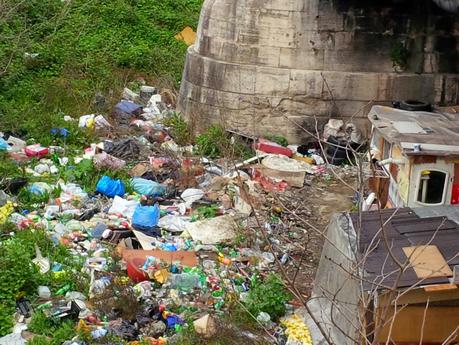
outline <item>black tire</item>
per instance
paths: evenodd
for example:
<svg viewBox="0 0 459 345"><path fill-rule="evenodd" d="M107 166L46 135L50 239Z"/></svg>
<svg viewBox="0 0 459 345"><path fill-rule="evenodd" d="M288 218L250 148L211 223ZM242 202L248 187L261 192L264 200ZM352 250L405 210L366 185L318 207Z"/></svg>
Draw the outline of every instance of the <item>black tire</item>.
<svg viewBox="0 0 459 345"><path fill-rule="evenodd" d="M340 165L344 162L348 160L344 158L339 158L331 156L330 157L327 153L326 158L326 159L329 164L336 165Z"/></svg>
<svg viewBox="0 0 459 345"><path fill-rule="evenodd" d="M345 147L347 143L346 141L337 139L337 138L333 136L329 136L326 142L331 144Z"/></svg>
<svg viewBox="0 0 459 345"><path fill-rule="evenodd" d="M332 147L328 147L326 154L331 157L340 158L347 158L348 155L347 150L346 150L331 146ZM350 156L351 155L353 154L349 152Z"/></svg>
<svg viewBox="0 0 459 345"><path fill-rule="evenodd" d="M360 143L361 144L354 142L351 141L349 144L351 148L357 152L361 152L364 151L365 145Z"/></svg>
<svg viewBox="0 0 459 345"><path fill-rule="evenodd" d="M340 158L347 158L347 150L343 147L347 147L347 142L343 140L340 140L333 136L329 136L327 140L328 145L327 146L326 150L326 154L331 157Z"/></svg>
<svg viewBox="0 0 459 345"><path fill-rule="evenodd" d="M431 111L432 108L430 103L425 102L416 100L408 100L404 101L400 101L399 107L403 110L412 111Z"/></svg>

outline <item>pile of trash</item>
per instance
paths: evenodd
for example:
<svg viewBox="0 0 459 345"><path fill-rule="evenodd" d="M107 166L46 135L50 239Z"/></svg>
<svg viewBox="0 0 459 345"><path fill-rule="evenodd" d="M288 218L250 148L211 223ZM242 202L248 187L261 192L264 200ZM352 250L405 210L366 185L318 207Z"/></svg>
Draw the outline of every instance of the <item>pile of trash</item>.
<svg viewBox="0 0 459 345"><path fill-rule="evenodd" d="M43 242L33 244L35 255L31 263L42 277L51 277L48 285L39 284L35 290L17 295L14 332L4 337L25 343L24 332L38 313L53 322L71 321L79 332L67 344L104 343L112 336L127 342L144 340L151 344L167 344L193 326L196 333L205 337L213 337L217 332L219 320L231 308L240 304L249 309L254 290L276 270L277 265L285 265L291 258L275 237L276 232L283 232L288 226L275 217L260 219L257 211L266 192L282 193L291 188L303 188L306 177L328 174L320 145L284 146L260 137L251 144L254 154L253 158L240 162L226 162L222 159L212 160L194 155L192 146L178 146L163 121L173 114L173 107L165 102L156 88L144 84L137 93L125 88L122 100L115 106L111 117L95 114L81 116L78 121L67 115L65 121L77 121L79 127L99 133L101 141L73 153L59 145L42 146L39 142L31 144L11 134L1 133L0 149L23 170L21 177L4 177L1 183L0 202L0 226L10 226L1 245L25 231L44 234L53 247L44 248ZM296 304L291 296L280 302L286 317L260 309L252 316L265 331L252 337L265 337L278 343L311 344L307 327L295 313ZM51 256L64 247L69 256L67 264ZM70 131L65 128L53 129L55 136L67 137ZM19 199L25 195L30 199L29 208L19 207ZM127 128L128 135L114 139L113 135L119 128ZM66 274L73 274L74 281L59 283ZM255 232L247 233L255 222Z"/></svg>

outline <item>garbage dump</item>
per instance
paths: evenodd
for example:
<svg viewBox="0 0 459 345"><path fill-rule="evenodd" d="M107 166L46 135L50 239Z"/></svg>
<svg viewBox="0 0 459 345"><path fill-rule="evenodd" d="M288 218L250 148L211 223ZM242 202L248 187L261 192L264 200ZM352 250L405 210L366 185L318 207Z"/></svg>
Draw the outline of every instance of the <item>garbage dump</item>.
<svg viewBox="0 0 459 345"><path fill-rule="evenodd" d="M55 129L56 142L52 145L28 144L27 139L1 133L0 147L9 163L17 167L15 176L4 176L1 182L0 207L2 281L0 291L2 323L0 343L15 341L22 343L43 337L48 340L63 332L69 336L61 340L67 344L116 343L172 344L192 329L205 339L214 336L225 326L225 316L241 313L264 331L239 331L240 343L249 343L247 339L256 339L258 343L311 344L308 328L295 311L301 304L284 283L278 267L289 271L304 250L300 243L305 235L304 226L295 225L295 219L287 217L279 202L305 201L292 197L316 178L326 182L332 180L319 146L285 146L266 138L259 138L251 145L244 147L245 156L233 157L222 150L214 160L207 156L203 139L194 146L178 137L177 128L170 124L179 117L171 107L163 103L156 87L143 86L139 95L127 88L112 114L82 115L77 122L82 130L93 131L99 141L79 147L67 147L63 138L72 134L70 129ZM233 138L226 140L230 148L239 145ZM281 201L271 198L271 192L279 196Z"/></svg>

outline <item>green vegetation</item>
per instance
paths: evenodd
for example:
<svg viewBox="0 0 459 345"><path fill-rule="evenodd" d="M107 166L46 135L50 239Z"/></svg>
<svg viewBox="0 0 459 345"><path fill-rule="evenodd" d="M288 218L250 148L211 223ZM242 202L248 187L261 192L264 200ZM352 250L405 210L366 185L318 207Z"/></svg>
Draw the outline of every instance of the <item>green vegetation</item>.
<svg viewBox="0 0 459 345"><path fill-rule="evenodd" d="M211 205L209 206L202 206L197 208L196 210L199 219L205 219L214 218L217 214L218 210L218 206L216 205Z"/></svg>
<svg viewBox="0 0 459 345"><path fill-rule="evenodd" d="M252 315L257 315L261 312L266 312L275 320L284 315L286 310L285 303L291 299L291 295L286 290L284 285L279 277L271 273L265 280L264 282L255 282L249 292L248 297L245 302L246 306Z"/></svg>
<svg viewBox="0 0 459 345"><path fill-rule="evenodd" d="M66 321L62 322L48 318L44 313L40 312L35 312L32 317L30 324L28 325L28 329L32 332L37 335L32 340L27 343L30 345L57 345L61 344L65 341L73 338L76 334L74 323L73 321Z"/></svg>
<svg viewBox="0 0 459 345"><path fill-rule="evenodd" d="M186 26L196 29L202 0L164 0L160 1L134 0L74 0L70 1L52 0L37 0L23 1L7 0L0 3L0 88L0 127L2 131L9 130L16 134L29 139L35 138L46 146L57 139L47 132L53 128L70 128L70 134L66 141L68 145L80 145L88 141L90 134L78 129L75 123L64 122L63 115L77 116L96 111L107 111L117 99L126 81L141 77L159 86L177 87L181 76L186 48L183 42L177 40L173 37ZM93 104L94 96L99 91L106 99L105 105Z"/></svg>
<svg viewBox="0 0 459 345"><path fill-rule="evenodd" d="M198 154L211 158L216 158L222 155L222 154L229 146L230 142L226 135L225 130L222 126L218 125L213 125L208 128L206 132L196 137L196 150Z"/></svg>
<svg viewBox="0 0 459 345"><path fill-rule="evenodd" d="M82 263L74 260L74 258L69 252L67 248L61 245L55 245L48 237L44 230L20 230L12 237L0 243L0 269L2 273L0 276L0 322L0 335L7 334L12 325L12 317L15 306L15 301L26 293L29 296L36 295L36 290L39 285L48 285L53 292L68 284L72 289L77 289L89 283L88 277L81 273ZM63 268L63 272L57 273L49 272L45 274L40 273L37 266L31 262L35 257L35 243L40 247L43 257L48 257L50 261L62 264Z"/></svg>
<svg viewBox="0 0 459 345"><path fill-rule="evenodd" d="M241 158L249 158L253 156L252 150L239 140L237 139L232 140L230 136L226 132L223 126L219 125L212 125L204 132L196 137L196 153L209 158L228 157L226 158L232 157L236 159Z"/></svg>
<svg viewBox="0 0 459 345"><path fill-rule="evenodd" d="M265 138L278 144L284 147L287 147L288 145L288 141L285 137L278 135L266 135Z"/></svg>
<svg viewBox="0 0 459 345"><path fill-rule="evenodd" d="M393 68L398 67L402 69L402 70L406 69L408 62L409 52L404 43L400 41L396 41L392 47L390 54L391 59L393 63Z"/></svg>
<svg viewBox="0 0 459 345"><path fill-rule="evenodd" d="M187 123L181 115L180 113L175 113L171 117L167 118L164 123L165 126L170 128L171 134L178 145L185 145L193 143L193 137L192 132L189 128Z"/></svg>

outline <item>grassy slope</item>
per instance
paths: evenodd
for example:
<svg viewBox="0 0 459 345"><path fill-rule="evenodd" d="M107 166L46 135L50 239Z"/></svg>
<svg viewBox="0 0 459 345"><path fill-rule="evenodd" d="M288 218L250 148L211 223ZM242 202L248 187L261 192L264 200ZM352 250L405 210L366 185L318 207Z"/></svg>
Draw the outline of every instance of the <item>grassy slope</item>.
<svg viewBox="0 0 459 345"><path fill-rule="evenodd" d="M180 80L186 48L185 44L174 39L174 35L187 25L196 28L202 0L70 0L66 2L59 0L7 0L0 3L0 130L22 130L26 136L47 141L42 137L46 130L60 125L64 114L78 116L92 111L92 101L96 92L100 91L112 102L117 99L119 90L130 80L140 75L147 80L175 88ZM23 53L39 53L36 59L27 59Z"/></svg>

